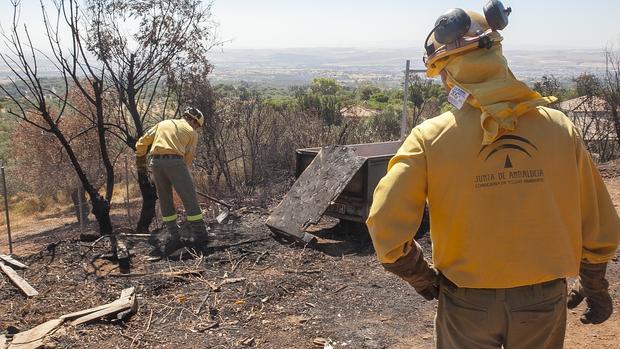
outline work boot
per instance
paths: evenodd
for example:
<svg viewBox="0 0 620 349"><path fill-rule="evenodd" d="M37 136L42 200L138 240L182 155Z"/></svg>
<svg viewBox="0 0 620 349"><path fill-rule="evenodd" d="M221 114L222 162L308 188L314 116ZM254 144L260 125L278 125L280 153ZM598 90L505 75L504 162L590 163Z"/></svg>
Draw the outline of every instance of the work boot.
<svg viewBox="0 0 620 349"><path fill-rule="evenodd" d="M176 221L171 222L166 222L163 230L153 236L149 239L149 243L155 247L155 252L160 255L165 256L169 255L176 250L181 247L179 235L179 231L180 229Z"/></svg>
<svg viewBox="0 0 620 349"><path fill-rule="evenodd" d="M180 234L180 238L181 242L184 246L199 247L202 245L206 245L208 238L207 228L205 223L202 219L197 221L191 221L184 224L181 230Z"/></svg>

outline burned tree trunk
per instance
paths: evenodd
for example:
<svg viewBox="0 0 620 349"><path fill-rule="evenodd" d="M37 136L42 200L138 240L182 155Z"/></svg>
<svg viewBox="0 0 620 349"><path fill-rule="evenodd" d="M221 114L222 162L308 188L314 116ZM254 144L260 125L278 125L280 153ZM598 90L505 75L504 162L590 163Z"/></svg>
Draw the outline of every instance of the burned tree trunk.
<svg viewBox="0 0 620 349"><path fill-rule="evenodd" d="M138 181L140 189L141 194L143 199L142 206L139 219L137 225L136 229L138 233L147 233L155 215L156 203L158 198L155 186L151 183L149 179L147 174L142 173L138 173Z"/></svg>
<svg viewBox="0 0 620 349"><path fill-rule="evenodd" d="M83 187L89 195L92 207L92 211L99 225L100 235L110 235L112 232L112 223L109 215L110 209L109 201L105 198L101 196L91 183L85 173L73 149L67 139L53 119L48 113L46 104L44 102L40 105L42 118L47 122L50 127L50 132L54 134L65 150L81 182Z"/></svg>
<svg viewBox="0 0 620 349"><path fill-rule="evenodd" d="M103 108L103 82L105 77L104 70L95 68L89 62L82 45L83 36L79 31L80 26L78 5L75 0L62 0L55 2L56 14L59 23L65 23L70 34L71 48L67 48L60 43L58 28L50 23L47 11L43 8L45 34L50 44L51 54L46 57L57 67L63 79L64 91L58 93L52 89L45 87L41 80L38 57L41 51L33 45L26 27L23 32L18 31L19 0L11 0L14 14L10 37L5 35L5 43L9 49L8 53L0 52L0 57L17 79L11 83L11 92L0 84L0 88L17 107L16 112L10 109L8 113L29 124L55 136L65 152L92 204L92 211L99 224L100 235L108 235L112 233L112 223L109 215L110 209L109 201L113 189L114 181L113 167L109 157L105 136L105 128ZM69 109L93 123L98 131L98 141L103 163L106 169L107 190L106 197L102 197L90 180L71 143L72 139L61 127L63 117ZM79 99L71 95L72 88L79 92ZM80 100L87 101L85 106Z"/></svg>
<svg viewBox="0 0 620 349"><path fill-rule="evenodd" d="M89 49L102 62L108 73L107 78L117 93L119 101L118 112L120 116L114 126L123 142L134 151L137 138L143 136L148 124L152 123L153 104L166 88L168 96L158 117L164 119L172 115L167 112L168 98L178 99L182 91L171 91L171 76L183 77L182 73L174 73L187 70L208 69L196 57L204 57L206 52L215 44L211 16L211 4L198 0L179 0L138 2L129 0L94 0L88 2L88 14L93 23L90 27ZM155 186L149 182L147 174L138 175L138 182L143 201L140 217L136 229L140 232L147 232L155 214L155 207L157 196ZM123 25L124 18L130 18L139 24L136 35L129 33ZM177 99L173 115L177 115L180 103ZM136 43L134 48L126 44L129 38Z"/></svg>
<svg viewBox="0 0 620 349"><path fill-rule="evenodd" d="M96 219L99 224L100 232L103 235L111 235L113 230L112 223L110 217L110 205L108 200L107 200L97 192L91 194L92 213L95 215Z"/></svg>
<svg viewBox="0 0 620 349"><path fill-rule="evenodd" d="M158 198L155 186L149 179L148 175L144 173L138 173L138 182L142 199L142 205L140 213L140 217L137 223L136 230L139 233L148 233L151 224L155 216L156 204ZM126 94L123 99L127 101L126 105L136 128L137 137L144 135L144 127L143 120L138 110L136 99L136 87L134 81L133 69L134 69L135 56L131 56L130 67L130 72L128 75L128 86L126 90ZM130 147L135 151L136 147L133 138Z"/></svg>

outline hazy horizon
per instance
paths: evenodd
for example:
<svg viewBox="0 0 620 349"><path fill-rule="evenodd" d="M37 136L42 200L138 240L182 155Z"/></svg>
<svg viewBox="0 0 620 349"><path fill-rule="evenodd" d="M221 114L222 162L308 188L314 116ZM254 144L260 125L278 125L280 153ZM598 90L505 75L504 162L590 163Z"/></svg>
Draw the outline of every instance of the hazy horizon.
<svg viewBox="0 0 620 349"><path fill-rule="evenodd" d="M232 49L272 49L321 47L326 48L354 47L368 49L414 47L422 47L422 42L438 16L450 8L457 7L481 12L486 0L438 0L431 2L418 3L408 0L386 0L380 3L369 0L317 0L310 2L278 0L214 0L212 10L212 20L218 24L218 39L225 42L225 47ZM620 1L603 0L575 1L550 0L546 1L524 0L516 1L503 1L513 8L509 26L501 33L505 37L504 46L507 50L534 49L602 49L608 45L620 45L620 28L615 14L620 13ZM39 0L22 0L21 23L28 25L34 41L44 43ZM9 2L5 0L0 3L0 25L5 28L12 22L12 9Z"/></svg>
<svg viewBox="0 0 620 349"><path fill-rule="evenodd" d="M486 0L440 0L424 3L407 0L386 0L380 3L369 0L317 0L310 2L278 0L214 0L212 10L212 20L218 23L217 38L224 44L213 48L207 55L214 67L212 77L215 81L232 82L245 81L286 86L306 82L316 76L332 76L349 84L367 80L392 86L402 79L405 60L411 59L413 69L422 69L422 43L436 19L449 8L460 7L481 12ZM603 0L579 1L546 0L503 1L513 8L509 26L502 31L505 54L516 76L528 81L549 73L567 79L584 72L599 73L604 60L603 49L614 45L620 47L620 27L615 17L620 11L620 1ZM20 23L28 26L35 46L45 52L49 46L44 37L39 0L22 0ZM6 30L12 20L12 9L7 0L0 2L0 25ZM6 67L0 64L0 81L5 80L9 74ZM131 22L123 27L130 33L135 24ZM54 69L49 65L45 71L53 77Z"/></svg>
<svg viewBox="0 0 620 349"><path fill-rule="evenodd" d="M402 84L405 60L410 59L412 69L424 69L422 61L422 50L418 48L366 48L342 47L338 48L322 47L306 48L286 48L272 49L262 48L246 49L234 48L214 49L208 55L213 70L210 75L213 83L247 83L275 87L285 87L305 84L317 77L331 77L346 85L355 85L367 82L388 87L393 87ZM517 77L527 82L539 80L543 75L553 75L566 82L583 73L603 74L605 65L603 49L549 49L545 50L507 49L505 55L511 68ZM55 77L58 73L50 62L39 61L40 72L42 76ZM0 60L0 83L6 82L11 74L7 67Z"/></svg>

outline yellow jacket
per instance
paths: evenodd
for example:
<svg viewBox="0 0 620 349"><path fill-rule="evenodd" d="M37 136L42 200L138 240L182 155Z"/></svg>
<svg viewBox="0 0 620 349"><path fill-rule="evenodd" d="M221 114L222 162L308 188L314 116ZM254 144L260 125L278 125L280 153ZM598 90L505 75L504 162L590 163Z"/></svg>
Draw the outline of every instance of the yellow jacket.
<svg viewBox="0 0 620 349"><path fill-rule="evenodd" d="M197 133L185 119L173 119L161 121L151 128L136 142L136 156L140 157L146 155L149 147L151 145L150 154L159 155L170 154L183 156L186 164L191 165L193 160L197 144Z"/></svg>
<svg viewBox="0 0 620 349"><path fill-rule="evenodd" d="M387 173L377 186L367 224L380 262L393 263L411 250L412 239L422 217L425 200L429 203L433 262L438 269L458 286L478 288L505 288L533 284L564 277L577 275L581 258L592 263L608 262L615 253L620 237L620 221L606 188L580 137L572 124L562 112L544 107L537 107L520 116L518 126L512 131L503 133L490 144L481 146L484 132L480 125L481 111L466 103L461 110L453 110L423 123L414 129L389 164Z"/></svg>

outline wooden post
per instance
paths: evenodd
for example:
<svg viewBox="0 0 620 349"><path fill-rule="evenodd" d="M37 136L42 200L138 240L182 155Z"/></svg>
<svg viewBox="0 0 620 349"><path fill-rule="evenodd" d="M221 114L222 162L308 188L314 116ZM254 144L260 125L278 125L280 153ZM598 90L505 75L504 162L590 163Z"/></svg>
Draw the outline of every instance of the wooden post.
<svg viewBox="0 0 620 349"><path fill-rule="evenodd" d="M128 166L129 168L128 161L128 157L129 156L125 155L125 171L126 191L126 201L127 215L129 222L130 226L132 223L130 206L129 189L129 175Z"/></svg>
<svg viewBox="0 0 620 349"><path fill-rule="evenodd" d="M8 238L9 248L9 254L13 254L12 242L9 210L8 199L6 182L5 173L5 168L2 164L1 169L1 170L3 189L4 201L6 220Z"/></svg>
<svg viewBox="0 0 620 349"><path fill-rule="evenodd" d="M401 125L400 140L404 140L407 136L408 131L407 112L407 99L409 80L410 64L410 60L406 60L405 80L404 84L403 95L403 105L401 119Z"/></svg>

